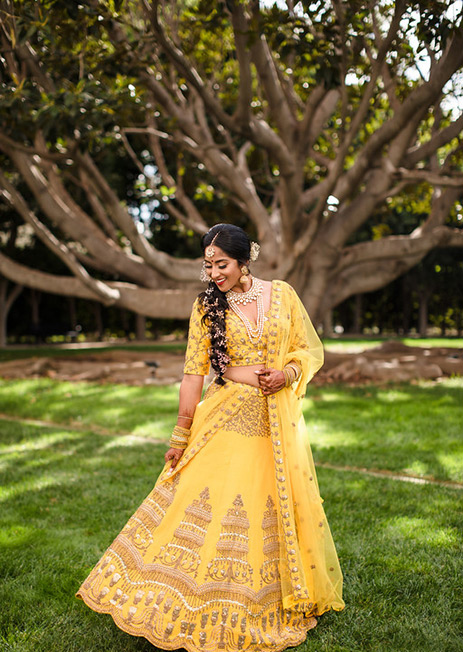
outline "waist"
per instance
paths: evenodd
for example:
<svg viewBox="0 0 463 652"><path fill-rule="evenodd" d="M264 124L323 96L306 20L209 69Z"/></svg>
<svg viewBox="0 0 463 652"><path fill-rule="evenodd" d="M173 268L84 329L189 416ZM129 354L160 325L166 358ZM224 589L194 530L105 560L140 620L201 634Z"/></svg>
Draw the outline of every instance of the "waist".
<svg viewBox="0 0 463 652"><path fill-rule="evenodd" d="M252 364L254 365L242 366L229 366L223 376L224 379L235 382L247 384L255 387L259 387L258 376L257 378L256 372L265 368L265 364Z"/></svg>

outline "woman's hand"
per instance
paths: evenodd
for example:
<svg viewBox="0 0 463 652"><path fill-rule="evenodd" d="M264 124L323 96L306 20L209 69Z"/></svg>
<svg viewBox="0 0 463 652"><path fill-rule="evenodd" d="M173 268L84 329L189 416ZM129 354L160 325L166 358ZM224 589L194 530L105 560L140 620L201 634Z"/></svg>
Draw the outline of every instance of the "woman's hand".
<svg viewBox="0 0 463 652"><path fill-rule="evenodd" d="M261 371L256 372L258 379L260 387L264 395L270 395L275 393L281 390L285 385L285 376L283 372L272 368L268 368Z"/></svg>
<svg viewBox="0 0 463 652"><path fill-rule="evenodd" d="M169 448L165 455L165 460L166 464L170 460L172 460L171 469L172 470L174 469L181 458L185 450L181 449L173 448Z"/></svg>

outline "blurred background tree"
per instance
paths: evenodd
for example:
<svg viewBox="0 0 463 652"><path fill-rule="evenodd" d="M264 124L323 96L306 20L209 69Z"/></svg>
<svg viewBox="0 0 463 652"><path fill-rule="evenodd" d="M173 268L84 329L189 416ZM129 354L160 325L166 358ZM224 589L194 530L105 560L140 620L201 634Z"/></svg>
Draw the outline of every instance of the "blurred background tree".
<svg viewBox="0 0 463 652"><path fill-rule="evenodd" d="M0 82L0 194L4 202L0 259L2 315L6 314L22 287L30 287L31 311L37 311L37 292L52 292L158 318L186 318L198 289L200 234L219 221L241 224L263 247L256 271L265 278L285 278L297 288L315 321L327 325L343 312L353 312L352 328L357 328L363 294L363 312L379 290L416 267L407 280L424 315L435 299L424 276L432 267L433 251L444 247L446 260L458 260L463 242L461 197L463 190L461 110L463 51L461 3L437 2L289 2L267 7L256 1L207 2L200 0L165 2L101 0L0 0L1 37ZM457 309L440 293L444 318L457 324ZM434 274L445 275L448 265L434 261Z"/></svg>

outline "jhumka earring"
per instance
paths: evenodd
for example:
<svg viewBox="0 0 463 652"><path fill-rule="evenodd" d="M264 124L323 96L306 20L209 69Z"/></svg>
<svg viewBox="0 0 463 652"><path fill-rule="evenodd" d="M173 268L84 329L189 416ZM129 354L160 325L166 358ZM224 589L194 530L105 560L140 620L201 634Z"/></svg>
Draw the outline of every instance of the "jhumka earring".
<svg viewBox="0 0 463 652"><path fill-rule="evenodd" d="M241 284L245 284L249 278L250 272L247 266L245 265L243 265L240 269L242 275L239 280L239 281Z"/></svg>
<svg viewBox="0 0 463 652"><path fill-rule="evenodd" d="M204 282L205 283L209 282L210 279L206 271L205 260L202 265L201 271L200 274L200 281Z"/></svg>

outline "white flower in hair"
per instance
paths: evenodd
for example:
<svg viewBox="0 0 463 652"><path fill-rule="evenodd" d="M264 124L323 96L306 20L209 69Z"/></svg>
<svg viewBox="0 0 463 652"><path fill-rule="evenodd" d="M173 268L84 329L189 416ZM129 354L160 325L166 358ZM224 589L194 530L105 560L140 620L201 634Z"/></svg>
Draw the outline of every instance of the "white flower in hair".
<svg viewBox="0 0 463 652"><path fill-rule="evenodd" d="M253 241L250 245L250 259L253 263L254 262L256 261L259 255L260 249L260 247L258 243Z"/></svg>

